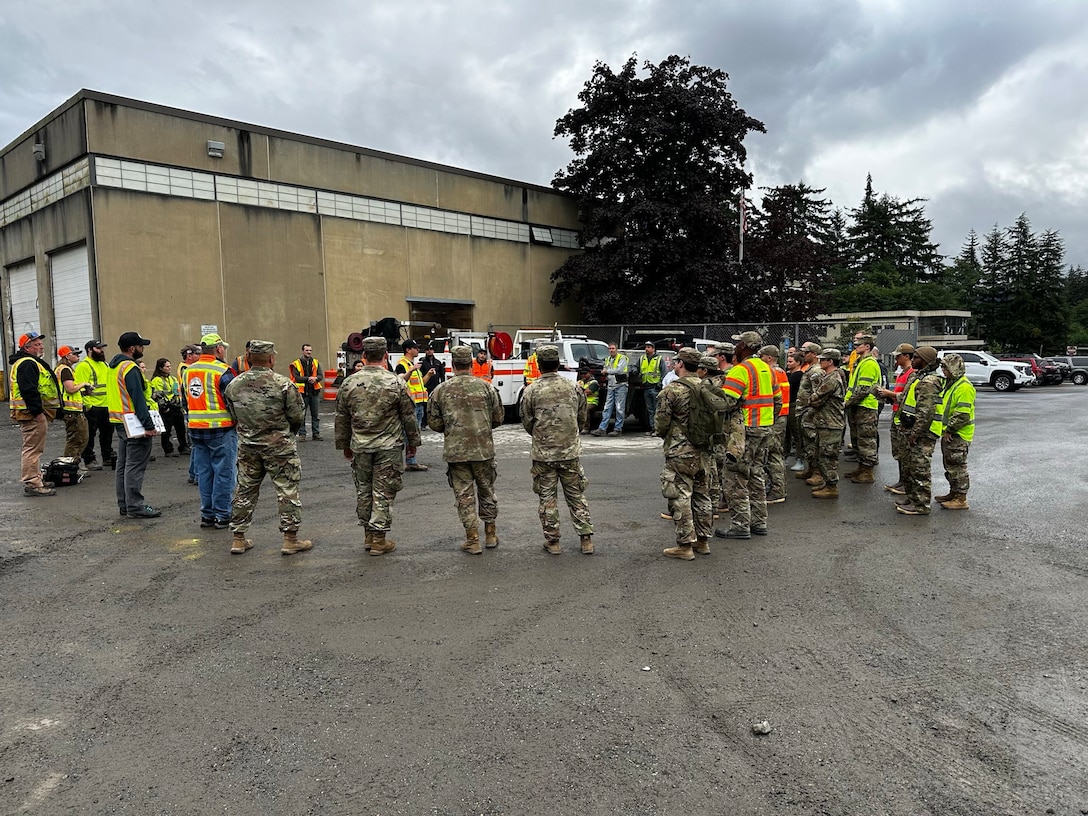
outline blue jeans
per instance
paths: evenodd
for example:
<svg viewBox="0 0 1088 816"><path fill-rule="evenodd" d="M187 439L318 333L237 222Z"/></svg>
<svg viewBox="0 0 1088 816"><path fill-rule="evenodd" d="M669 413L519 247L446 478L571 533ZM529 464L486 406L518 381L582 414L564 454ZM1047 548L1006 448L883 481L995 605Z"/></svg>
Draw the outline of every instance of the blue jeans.
<svg viewBox="0 0 1088 816"><path fill-rule="evenodd" d="M621 383L608 388L605 406L603 410L602 419L599 430L606 431L610 420L615 416L615 432L622 432L623 423L625 419L628 383Z"/></svg>
<svg viewBox="0 0 1088 816"><path fill-rule="evenodd" d="M655 425L655 416L658 399L660 391L660 386L654 385L648 385L644 387L644 399L648 428L650 431L654 431Z"/></svg>
<svg viewBox="0 0 1088 816"><path fill-rule="evenodd" d="M424 424L425 403L417 403L415 406L415 411L417 423L422 431ZM412 465L417 464L415 456L405 459L405 465ZM405 443L407 446L407 437L405 437Z"/></svg>
<svg viewBox="0 0 1088 816"><path fill-rule="evenodd" d="M311 428L313 437L320 437L320 420L319 411L321 400L321 394L302 394L305 412L310 415ZM305 428L305 413L304 414L303 424L298 435L304 439L306 435Z"/></svg>
<svg viewBox="0 0 1088 816"><path fill-rule="evenodd" d="M193 436L191 455L197 475L201 504L200 510L201 518L228 521L231 516L231 504L236 478L237 433L232 429L225 433L210 437Z"/></svg>

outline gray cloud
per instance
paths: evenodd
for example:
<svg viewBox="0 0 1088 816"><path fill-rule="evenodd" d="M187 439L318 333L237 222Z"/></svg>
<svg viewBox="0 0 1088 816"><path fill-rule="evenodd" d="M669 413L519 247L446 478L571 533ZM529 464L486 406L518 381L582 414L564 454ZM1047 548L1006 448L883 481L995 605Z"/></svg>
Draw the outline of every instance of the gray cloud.
<svg viewBox="0 0 1088 816"><path fill-rule="evenodd" d="M1081 100L1088 64L1088 6L1076 0L1005 2L919 0L909 4L884 0L768 0L764 2L673 0L483 4L409 0L357 3L335 0L147 3L136 0L81 2L45 1L0 7L0 144L6 144L82 87L394 152L545 185L571 157L564 141L551 138L555 120L571 108L596 59L617 67L632 53L656 63L673 52L727 71L737 103L766 124L769 132L749 139L750 167L761 187L805 179L845 208L858 204L867 171L879 189L904 198L925 196L943 251L954 255L971 226L981 232L1027 211L1037 229L1060 229L1072 263L1088 263L1088 239L1080 238L1078 212L1088 189L1088 148Z"/></svg>

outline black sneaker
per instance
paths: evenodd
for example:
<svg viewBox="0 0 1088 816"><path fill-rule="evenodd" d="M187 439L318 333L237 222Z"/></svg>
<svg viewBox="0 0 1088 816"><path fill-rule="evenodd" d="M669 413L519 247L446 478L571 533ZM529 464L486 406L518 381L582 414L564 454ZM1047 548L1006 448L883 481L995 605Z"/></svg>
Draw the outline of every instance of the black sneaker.
<svg viewBox="0 0 1088 816"><path fill-rule="evenodd" d="M216 520L213 518L206 518L202 517L200 521L200 527L205 528L213 528L216 524Z"/></svg>
<svg viewBox="0 0 1088 816"><path fill-rule="evenodd" d="M229 520L222 520L216 519L214 522L214 529L229 529Z"/></svg>
<svg viewBox="0 0 1088 816"><path fill-rule="evenodd" d="M751 538L751 534L749 530L741 528L736 528L730 527L727 531L723 531L720 529L715 529L715 536L720 538L746 540Z"/></svg>
<svg viewBox="0 0 1088 816"><path fill-rule="evenodd" d="M128 516L132 518L147 518L147 519L160 517L162 515L161 511L148 505L147 505L128 512Z"/></svg>

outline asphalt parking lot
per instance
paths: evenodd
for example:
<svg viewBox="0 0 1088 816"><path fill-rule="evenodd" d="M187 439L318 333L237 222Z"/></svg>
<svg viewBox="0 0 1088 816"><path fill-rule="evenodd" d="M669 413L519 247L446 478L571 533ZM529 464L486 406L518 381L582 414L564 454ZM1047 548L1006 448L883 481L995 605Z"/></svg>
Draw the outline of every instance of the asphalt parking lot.
<svg viewBox="0 0 1088 816"><path fill-rule="evenodd" d="M229 532L199 529L196 490L186 484L186 460L158 458L149 471L144 493L165 514L153 521L118 520L109 470L49 499L23 499L18 482L18 430L0 428L1 509L9 533L0 540L0 812L38 814L1088 814L1088 565L1084 529L1088 495L1088 449L1079 425L1088 411L1088 388L1067 385L1003 394L980 390L969 511L902 517L879 485L844 485L838 503L813 501L794 479L786 504L771 507L770 536L746 542L713 541L711 556L684 563L659 556L672 537L659 493L660 443L635 431L620 439L583 437L597 552L584 557L564 512L564 554L545 555L530 486L527 435L515 424L498 430L501 546L480 556L465 556L436 435L428 433L419 458L433 469L408 475L394 509L395 553L375 559L364 554L348 466L333 448L330 415L323 442L302 442L304 535L316 541L313 552L281 558L270 484L257 511L253 551L229 556ZM894 480L884 421L880 483ZM47 455L59 455L64 429L53 425Z"/></svg>

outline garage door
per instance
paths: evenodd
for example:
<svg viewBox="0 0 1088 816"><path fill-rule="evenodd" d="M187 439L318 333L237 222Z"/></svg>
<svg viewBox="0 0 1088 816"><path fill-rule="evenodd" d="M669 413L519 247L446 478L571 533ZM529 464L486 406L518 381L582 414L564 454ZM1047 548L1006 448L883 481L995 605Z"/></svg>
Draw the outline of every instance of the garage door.
<svg viewBox="0 0 1088 816"><path fill-rule="evenodd" d="M94 337L88 268L88 257L86 244L75 248L56 253L50 257L55 331L55 342L51 345L55 349L63 344L82 349L85 343Z"/></svg>
<svg viewBox="0 0 1088 816"><path fill-rule="evenodd" d="M14 340L30 330L41 331L38 303L38 291L35 263L32 261L9 268L9 279L11 319ZM16 343L12 343L12 348L16 348Z"/></svg>

